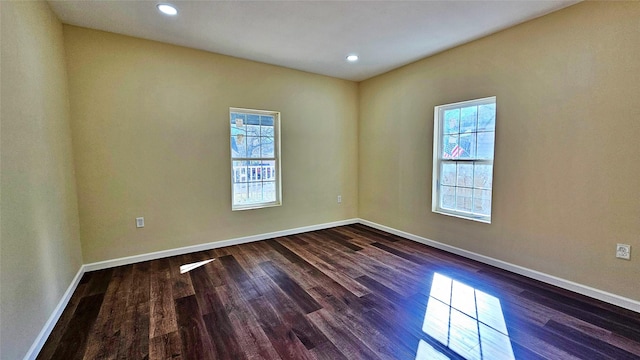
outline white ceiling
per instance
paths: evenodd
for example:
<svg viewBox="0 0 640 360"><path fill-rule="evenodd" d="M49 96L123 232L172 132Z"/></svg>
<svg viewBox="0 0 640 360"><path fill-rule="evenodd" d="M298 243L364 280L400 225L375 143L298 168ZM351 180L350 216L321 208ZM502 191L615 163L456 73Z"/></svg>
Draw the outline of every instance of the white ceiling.
<svg viewBox="0 0 640 360"><path fill-rule="evenodd" d="M159 1L108 1L104 0L60 1L49 1L53 10L64 23L164 42L349 80L360 81L453 47L574 4L578 0L544 1L305 1L185 1L181 0ZM156 8L156 3L171 3L178 8L179 14L174 17L163 15ZM357 63L348 63L344 58L352 53L361 56Z"/></svg>

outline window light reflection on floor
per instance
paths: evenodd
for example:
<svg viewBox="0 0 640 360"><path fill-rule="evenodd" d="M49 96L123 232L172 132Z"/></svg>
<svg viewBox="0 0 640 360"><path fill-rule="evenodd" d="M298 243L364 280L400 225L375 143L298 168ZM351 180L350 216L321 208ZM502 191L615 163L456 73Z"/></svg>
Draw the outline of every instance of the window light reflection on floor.
<svg viewBox="0 0 640 360"><path fill-rule="evenodd" d="M479 360L515 360L503 313L499 299L467 285L435 272L425 314L422 330L431 337L466 359ZM437 355L438 351L421 339L416 354L416 359L448 359L444 354Z"/></svg>
<svg viewBox="0 0 640 360"><path fill-rule="evenodd" d="M208 259L210 260L206 260L198 262L187 264L185 264L180 266L180 273L183 274L201 266L205 265L215 260L216 259Z"/></svg>
<svg viewBox="0 0 640 360"><path fill-rule="evenodd" d="M443 354L439 351L423 340L420 340L419 342L415 360L450 360L450 358Z"/></svg>

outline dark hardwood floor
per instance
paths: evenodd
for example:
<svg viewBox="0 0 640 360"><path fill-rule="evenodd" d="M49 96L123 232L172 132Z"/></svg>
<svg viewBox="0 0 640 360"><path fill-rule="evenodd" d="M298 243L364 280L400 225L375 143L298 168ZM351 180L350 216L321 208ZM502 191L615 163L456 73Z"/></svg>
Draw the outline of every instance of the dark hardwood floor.
<svg viewBox="0 0 640 360"><path fill-rule="evenodd" d="M37 359L397 359L640 359L640 314L576 294L416 243L362 225L356 224L86 273ZM181 275L180 266L209 259L216 259Z"/></svg>

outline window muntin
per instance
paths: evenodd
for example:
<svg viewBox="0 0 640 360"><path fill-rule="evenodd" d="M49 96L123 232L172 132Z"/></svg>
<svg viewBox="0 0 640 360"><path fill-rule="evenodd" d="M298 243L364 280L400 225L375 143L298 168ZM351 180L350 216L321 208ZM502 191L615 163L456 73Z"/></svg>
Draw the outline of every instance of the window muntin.
<svg viewBox="0 0 640 360"><path fill-rule="evenodd" d="M434 145L432 210L438 213L491 223L491 210L496 110L496 97L490 97L476 100L438 106L434 110Z"/></svg>
<svg viewBox="0 0 640 360"><path fill-rule="evenodd" d="M232 210L240 210L251 209L281 205L281 201L279 145L280 139L279 128L280 112L234 108L230 108L230 129L232 196Z"/></svg>

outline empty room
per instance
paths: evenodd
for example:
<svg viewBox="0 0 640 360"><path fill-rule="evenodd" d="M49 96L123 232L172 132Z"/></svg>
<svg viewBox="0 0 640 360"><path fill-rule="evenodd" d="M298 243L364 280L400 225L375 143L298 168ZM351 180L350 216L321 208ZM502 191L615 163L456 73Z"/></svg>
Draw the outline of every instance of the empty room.
<svg viewBox="0 0 640 360"><path fill-rule="evenodd" d="M0 359L437 359L512 360L533 359L640 359L640 2L636 1L105 1L0 1L0 186Z"/></svg>

